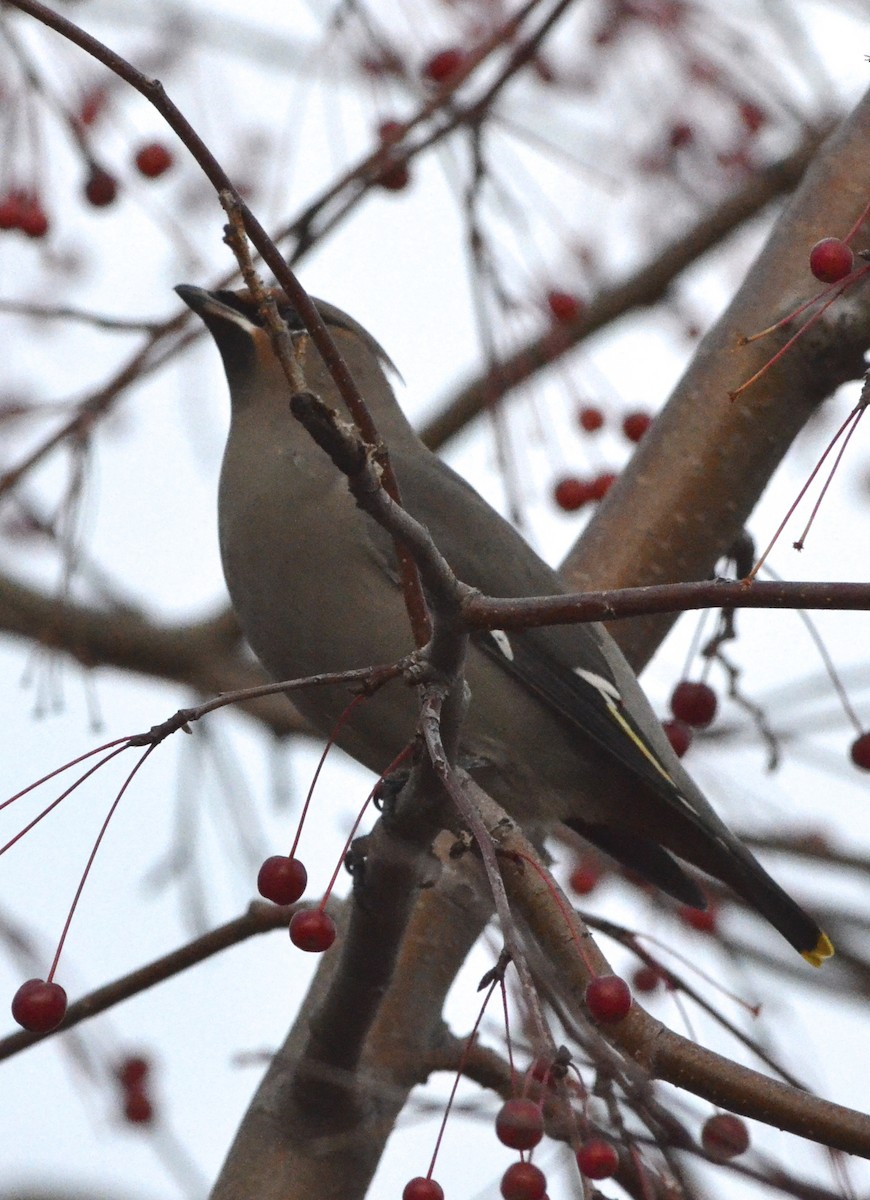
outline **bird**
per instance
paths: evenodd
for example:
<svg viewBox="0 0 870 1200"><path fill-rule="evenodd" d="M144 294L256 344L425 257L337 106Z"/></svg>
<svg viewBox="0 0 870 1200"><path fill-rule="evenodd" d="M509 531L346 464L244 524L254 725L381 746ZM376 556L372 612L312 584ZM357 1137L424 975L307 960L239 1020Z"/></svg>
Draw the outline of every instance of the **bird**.
<svg viewBox="0 0 870 1200"><path fill-rule="evenodd" d="M815 967L832 955L833 945L815 921L782 889L716 813L675 753L633 671L604 626L584 623L523 630L477 632L471 637L465 669L470 700L460 736L459 762L519 824L547 830L562 822L601 851L681 903L703 910L705 893L687 864L731 888ZM208 330L221 356L230 394L230 425L218 486L218 538L227 588L244 636L268 673L279 681L396 662L414 649L392 539L353 499L345 478L290 412L290 389L250 291L207 290L186 283L174 289ZM328 302L314 300L387 445L405 509L426 527L458 579L485 595L510 598L565 593L563 583L520 534L462 478L421 442L399 404L390 380L392 361L364 326ZM335 738L343 751L379 775L413 739L420 708L415 690L397 680L356 705ZM296 309L277 288L273 290L309 390L346 420L350 416ZM350 700L345 688L317 686L293 691L293 701L313 730L330 737Z"/></svg>

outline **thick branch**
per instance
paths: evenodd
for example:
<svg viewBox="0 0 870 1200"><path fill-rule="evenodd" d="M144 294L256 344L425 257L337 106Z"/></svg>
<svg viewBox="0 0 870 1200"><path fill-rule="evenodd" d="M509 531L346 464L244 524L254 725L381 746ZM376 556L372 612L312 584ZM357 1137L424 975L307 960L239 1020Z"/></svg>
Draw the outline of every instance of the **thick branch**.
<svg viewBox="0 0 870 1200"><path fill-rule="evenodd" d="M729 1110L750 1117L836 1149L870 1159L870 1116L821 1099L737 1064L666 1029L634 1003L626 1019L606 1029L609 1038L647 1071L650 1077L672 1083ZM561 991L578 1005L590 978L589 968L577 952L578 941L583 945L596 971L607 970L592 942L583 940L586 932L579 921L573 932L567 928L565 906L554 903L552 889L531 871L520 868L503 870L511 902L529 925L536 942L547 946L551 967L561 980ZM517 831L486 816L505 855L520 854L526 859L535 852Z"/></svg>
<svg viewBox="0 0 870 1200"><path fill-rule="evenodd" d="M795 330L740 346L740 338L770 325L819 292L808 266L809 248L825 234L847 232L864 209L870 189L870 93L823 146L725 315L707 336L684 376L563 567L566 579L574 588L616 587L704 578L740 532L771 476L804 424L841 383L864 374L864 354L870 343L870 287L865 280L856 286L774 367L735 401L728 394L753 375ZM617 627L614 632L636 670L649 659L672 621L653 617ZM856 235L856 246L867 245L870 227Z"/></svg>

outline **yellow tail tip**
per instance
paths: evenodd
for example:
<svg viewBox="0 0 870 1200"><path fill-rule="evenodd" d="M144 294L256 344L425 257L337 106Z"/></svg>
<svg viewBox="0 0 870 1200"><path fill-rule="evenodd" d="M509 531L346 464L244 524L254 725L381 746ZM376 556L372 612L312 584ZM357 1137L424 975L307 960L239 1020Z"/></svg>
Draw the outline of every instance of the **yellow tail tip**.
<svg viewBox="0 0 870 1200"><path fill-rule="evenodd" d="M821 932L816 946L811 950L802 952L802 957L814 967L820 967L824 961L833 956L835 952L832 943L826 934Z"/></svg>

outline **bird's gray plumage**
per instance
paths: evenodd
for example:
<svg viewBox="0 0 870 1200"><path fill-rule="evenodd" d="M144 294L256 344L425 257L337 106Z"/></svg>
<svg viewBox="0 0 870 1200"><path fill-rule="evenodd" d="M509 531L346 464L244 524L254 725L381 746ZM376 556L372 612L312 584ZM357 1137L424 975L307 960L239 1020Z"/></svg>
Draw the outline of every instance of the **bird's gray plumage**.
<svg viewBox="0 0 870 1200"><path fill-rule="evenodd" d="M702 892L671 856L675 854L733 887L811 961L819 963L830 946L813 921L779 888L716 814L680 763L627 662L602 626L585 624L475 637L466 662L471 702L462 737L462 758L481 783L518 821L546 824L562 821L687 904L703 904ZM390 537L356 506L345 480L289 412L289 390L247 293L211 293L185 286L178 293L208 326L221 352L231 391L232 417L219 488L220 545L227 584L243 629L256 654L274 678L286 679L395 661L413 648ZM390 360L365 330L340 310L318 300L318 307L365 398L390 453L405 507L425 525L459 579L488 595L508 597L562 592L559 578L470 486L422 445L403 415L384 371ZM413 735L417 716L414 691L397 681L359 705L337 739L342 748L377 773L383 771ZM319 355L291 309L285 308L308 388L343 413L341 398ZM342 688L318 688L292 694L294 702L318 731L329 735L350 699Z"/></svg>

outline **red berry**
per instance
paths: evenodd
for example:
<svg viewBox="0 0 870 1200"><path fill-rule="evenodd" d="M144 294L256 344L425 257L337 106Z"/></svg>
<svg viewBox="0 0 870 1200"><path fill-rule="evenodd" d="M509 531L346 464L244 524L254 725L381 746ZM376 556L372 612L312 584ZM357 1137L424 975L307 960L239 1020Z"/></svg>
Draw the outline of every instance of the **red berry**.
<svg viewBox="0 0 870 1200"><path fill-rule="evenodd" d="M260 868L257 880L258 890L263 897L277 904L285 905L295 903L304 893L307 883L307 870L300 860L288 856L276 855L266 859Z"/></svg>
<svg viewBox="0 0 870 1200"><path fill-rule="evenodd" d="M694 138L694 132L691 125L685 122L678 122L672 126L669 135L668 140L670 147L676 149L691 144Z"/></svg>
<svg viewBox="0 0 870 1200"><path fill-rule="evenodd" d="M40 239L48 233L49 223L48 216L37 197L33 195L21 197L18 224L18 228L28 237L34 239Z"/></svg>
<svg viewBox="0 0 870 1200"><path fill-rule="evenodd" d="M464 63L466 55L458 48L448 48L437 53L424 64L421 73L424 78L439 85L444 83L457 73Z"/></svg>
<svg viewBox="0 0 870 1200"><path fill-rule="evenodd" d="M125 1094L123 1109L126 1120L132 1124L149 1124L153 1119L154 1114L153 1106L144 1089L140 1087L134 1087Z"/></svg>
<svg viewBox="0 0 870 1200"><path fill-rule="evenodd" d="M381 142L385 142L390 139L395 137L403 129L403 125L400 121L393 119L386 119L378 124L378 135Z"/></svg>
<svg viewBox="0 0 870 1200"><path fill-rule="evenodd" d="M593 500L602 500L616 480L616 474L612 472L603 472L593 479L589 485Z"/></svg>
<svg viewBox="0 0 870 1200"><path fill-rule="evenodd" d="M0 202L0 230L11 230L19 227L22 210L22 198L19 192L9 192Z"/></svg>
<svg viewBox="0 0 870 1200"><path fill-rule="evenodd" d="M575 894L583 896L590 894L594 890L602 875L602 868L596 860L588 858L579 861L573 868L569 877L569 886Z"/></svg>
<svg viewBox="0 0 870 1200"><path fill-rule="evenodd" d="M598 407L592 406L583 406L578 413L578 421L582 429L587 432L595 432L603 426L605 418L602 412Z"/></svg>
<svg viewBox="0 0 870 1200"><path fill-rule="evenodd" d="M686 722L676 719L662 721L663 728L672 748L678 757L682 758L691 745L693 735L691 727Z"/></svg>
<svg viewBox="0 0 870 1200"><path fill-rule="evenodd" d="M850 748L851 759L855 765L864 770L870 770L870 732L861 735L854 740Z"/></svg>
<svg viewBox="0 0 870 1200"><path fill-rule="evenodd" d="M766 121L766 115L763 109L751 102L742 102L739 107L739 112L741 120L746 129L752 134L756 133Z"/></svg>
<svg viewBox="0 0 870 1200"><path fill-rule="evenodd" d="M601 1180L612 1177L617 1171L619 1164L618 1154L614 1146L606 1140L598 1138L593 1138L583 1144L576 1154L577 1163L581 1174L588 1179Z"/></svg>
<svg viewBox="0 0 870 1200"><path fill-rule="evenodd" d="M289 926L290 938L294 945L307 952L318 953L326 951L334 942L336 935L335 923L329 915L319 908L295 912Z"/></svg>
<svg viewBox="0 0 870 1200"><path fill-rule="evenodd" d="M37 979L31 979L20 985L13 998L11 1009L14 1020L28 1031L36 1033L46 1033L58 1027L64 1019L67 1007L67 998L65 990L58 984Z"/></svg>
<svg viewBox="0 0 870 1200"><path fill-rule="evenodd" d="M528 1162L516 1162L506 1169L501 1181L500 1188L502 1197L506 1200L544 1200L547 1185L546 1176L539 1168Z"/></svg>
<svg viewBox="0 0 870 1200"><path fill-rule="evenodd" d="M685 905L679 907L678 914L684 924L699 932L712 934L716 932L718 921L717 909L710 903L704 910Z"/></svg>
<svg viewBox="0 0 870 1200"><path fill-rule="evenodd" d="M116 198L118 187L116 179L110 173L99 167L94 167L85 183L84 190L85 197L90 204L95 207L105 207L111 205Z"/></svg>
<svg viewBox="0 0 870 1200"><path fill-rule="evenodd" d="M692 682L684 680L677 684L671 696L670 705L673 716L694 728L704 728L712 722L717 710L717 697L712 688L704 682Z"/></svg>
<svg viewBox="0 0 870 1200"><path fill-rule="evenodd" d="M811 249L809 260L811 273L819 280L826 283L834 283L848 276L853 269L854 257L851 248L839 238L827 237L816 243Z"/></svg>
<svg viewBox="0 0 870 1200"><path fill-rule="evenodd" d="M107 93L102 87L94 87L83 94L79 107L78 120L84 126L92 126L105 109L107 99Z"/></svg>
<svg viewBox="0 0 870 1200"><path fill-rule="evenodd" d="M151 1065L150 1060L140 1055L128 1055L119 1062L115 1069L116 1077L122 1088L129 1090L141 1088L150 1073Z"/></svg>
<svg viewBox="0 0 870 1200"><path fill-rule="evenodd" d="M630 1010L632 1001L631 991L624 979L616 975L603 975L593 979L586 988L585 1002L593 1018L604 1024L616 1023L624 1018Z"/></svg>
<svg viewBox="0 0 870 1200"><path fill-rule="evenodd" d="M726 1113L720 1113L708 1118L702 1129L701 1138L703 1147L709 1158L719 1162L727 1161L744 1153L749 1147L749 1133L746 1125L738 1116Z"/></svg>
<svg viewBox="0 0 870 1200"><path fill-rule="evenodd" d="M566 476L557 482L553 490L553 497L558 507L567 512L576 511L592 500L591 486L575 476Z"/></svg>
<svg viewBox="0 0 870 1200"><path fill-rule="evenodd" d="M410 181L410 172L407 163L399 163L384 170L377 178L377 183L386 190L396 192L403 190L407 187Z"/></svg>
<svg viewBox="0 0 870 1200"><path fill-rule="evenodd" d="M148 178L157 178L166 172L173 164L173 156L167 147L159 141L153 141L144 145L136 152L134 161L137 169L144 176Z"/></svg>
<svg viewBox="0 0 870 1200"><path fill-rule="evenodd" d="M632 980L632 985L635 991L645 994L651 994L657 990L662 978L658 970L650 965L644 964L635 970Z"/></svg>
<svg viewBox="0 0 870 1200"><path fill-rule="evenodd" d="M653 419L647 412L637 411L628 414L623 418L622 427L625 438L634 443L639 442L648 429Z"/></svg>
<svg viewBox="0 0 870 1200"><path fill-rule="evenodd" d="M583 310L582 301L574 295L563 291L552 290L547 293L546 302L552 316L558 323L568 323L576 321L580 316Z"/></svg>
<svg viewBox="0 0 870 1200"><path fill-rule="evenodd" d="M503 1144L512 1149L524 1151L531 1149L541 1141L544 1131L543 1115L539 1106L533 1100L522 1098L513 1098L504 1103L496 1118L496 1135Z"/></svg>
<svg viewBox="0 0 870 1200"><path fill-rule="evenodd" d="M443 1200L444 1192L440 1185L429 1177L415 1177L408 1182L403 1190L402 1200Z"/></svg>

